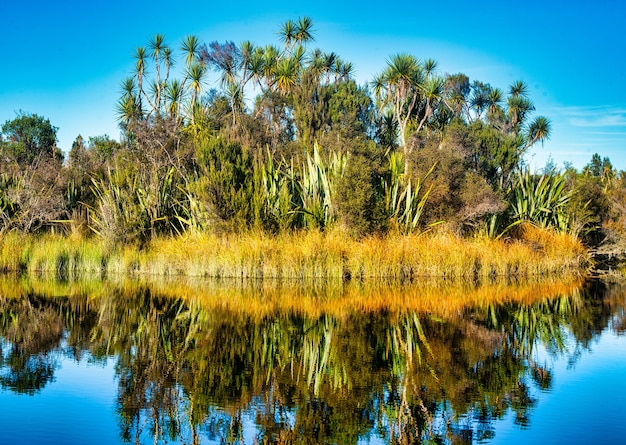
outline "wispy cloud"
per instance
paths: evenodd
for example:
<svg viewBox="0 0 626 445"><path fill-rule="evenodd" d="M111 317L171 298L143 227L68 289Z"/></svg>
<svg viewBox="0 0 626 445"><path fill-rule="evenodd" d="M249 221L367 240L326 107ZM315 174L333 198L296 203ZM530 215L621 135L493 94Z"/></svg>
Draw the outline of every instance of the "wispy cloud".
<svg viewBox="0 0 626 445"><path fill-rule="evenodd" d="M626 131L590 131L586 133L593 136L604 136L621 137L625 137L626 135Z"/></svg>
<svg viewBox="0 0 626 445"><path fill-rule="evenodd" d="M569 123L574 126L581 127L626 127L626 115L608 115L606 116L590 117L585 119L579 118L575 118L569 119Z"/></svg>
<svg viewBox="0 0 626 445"><path fill-rule="evenodd" d="M575 127L593 128L622 127L626 127L626 108L622 107L604 106L583 107L575 106L570 107L559 107L553 110L562 116L563 120Z"/></svg>

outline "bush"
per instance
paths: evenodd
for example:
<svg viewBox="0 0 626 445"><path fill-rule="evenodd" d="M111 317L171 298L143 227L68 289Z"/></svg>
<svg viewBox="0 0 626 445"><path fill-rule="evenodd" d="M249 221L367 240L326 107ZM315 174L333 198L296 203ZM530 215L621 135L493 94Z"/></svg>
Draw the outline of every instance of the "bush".
<svg viewBox="0 0 626 445"><path fill-rule="evenodd" d="M421 146L413 152L411 159L411 176L418 178L425 178L424 187L431 188L428 203L424 211L424 219L427 224L445 220L452 227L458 230L465 226L473 226L488 215L498 213L504 210L503 200L494 191L484 176L472 168L471 150L472 138L467 128L462 125L452 125L442 139L434 135L421 142ZM426 173L435 165L431 174L426 179Z"/></svg>
<svg viewBox="0 0 626 445"><path fill-rule="evenodd" d="M233 229L247 227L254 218L253 199L253 162L249 151L236 142L227 141L222 138L208 135L200 135L196 141L197 176L191 188L207 212L208 223L210 227L218 230Z"/></svg>
<svg viewBox="0 0 626 445"><path fill-rule="evenodd" d="M366 143L362 142L355 144L350 152L344 173L338 182L336 192L336 205L339 221L348 228L350 232L357 236L385 230L388 222L385 214L384 203L379 195L383 166L383 156L374 143Z"/></svg>

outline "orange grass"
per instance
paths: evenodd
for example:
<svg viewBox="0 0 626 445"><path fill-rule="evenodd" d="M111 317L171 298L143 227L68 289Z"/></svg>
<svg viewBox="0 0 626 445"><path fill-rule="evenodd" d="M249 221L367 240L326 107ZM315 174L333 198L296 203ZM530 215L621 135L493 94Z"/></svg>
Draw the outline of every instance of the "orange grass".
<svg viewBox="0 0 626 445"><path fill-rule="evenodd" d="M493 240L483 237L463 238L444 231L434 231L422 234L376 236L355 240L339 230L327 232L310 231L276 235L249 233L224 235L189 233L182 236L155 240L142 249L127 245L110 251L99 240L55 236L33 237L10 234L0 238L0 269L36 272L51 271L71 278L82 274L182 276L196 277L274 279L372 280L415 281L425 277L438 277L447 279L482 280L497 277L525 277L584 273L591 264L589 254L579 241L570 236L528 225L519 228L517 238L513 240Z"/></svg>
<svg viewBox="0 0 626 445"><path fill-rule="evenodd" d="M418 235L393 235L355 240L338 231L325 233L311 231L286 235L243 234L222 236L198 234L177 238L157 240L151 244L146 255L140 257L138 270L149 274L224 277L305 279L314 278L392 279L397 280L416 279L420 277L435 277L472 279L499 276L530 276L579 272L588 267L590 262L588 253L578 241L570 236L529 226L520 229L521 238L515 241L493 240L486 238L463 238L442 231Z"/></svg>

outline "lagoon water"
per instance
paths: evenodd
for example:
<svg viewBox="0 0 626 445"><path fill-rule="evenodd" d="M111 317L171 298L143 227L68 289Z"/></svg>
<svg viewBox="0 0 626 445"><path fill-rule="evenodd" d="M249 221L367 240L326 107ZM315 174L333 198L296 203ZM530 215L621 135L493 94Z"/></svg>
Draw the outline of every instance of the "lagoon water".
<svg viewBox="0 0 626 445"><path fill-rule="evenodd" d="M161 444L282 443L375 444L436 443L453 444L626 443L626 287L599 282L576 283L508 283L504 285L411 287L278 286L234 284L65 283L4 278L0 282L0 444Z"/></svg>

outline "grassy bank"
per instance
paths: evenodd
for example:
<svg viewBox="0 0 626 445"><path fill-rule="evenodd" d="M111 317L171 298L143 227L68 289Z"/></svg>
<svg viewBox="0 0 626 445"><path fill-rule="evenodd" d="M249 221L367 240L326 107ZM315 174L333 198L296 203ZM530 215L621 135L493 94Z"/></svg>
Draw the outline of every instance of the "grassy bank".
<svg viewBox="0 0 626 445"><path fill-rule="evenodd" d="M47 235L42 237L26 236L15 233L4 234L0 240L0 270L32 273L53 272L62 277L72 278L96 274L103 277L117 275L193 276L225 278L319 279L364 279L416 280L422 277L439 277L449 279L487 279L510 276L526 277L584 272L590 265L590 257L584 247L574 237L529 226L522 227L516 240L493 240L486 238L462 238L444 231L435 231L419 235L372 237L356 240L340 232L325 233L310 231L286 235L244 234L236 235L188 234L182 237L158 239L141 249L132 246L109 248L96 239Z"/></svg>

